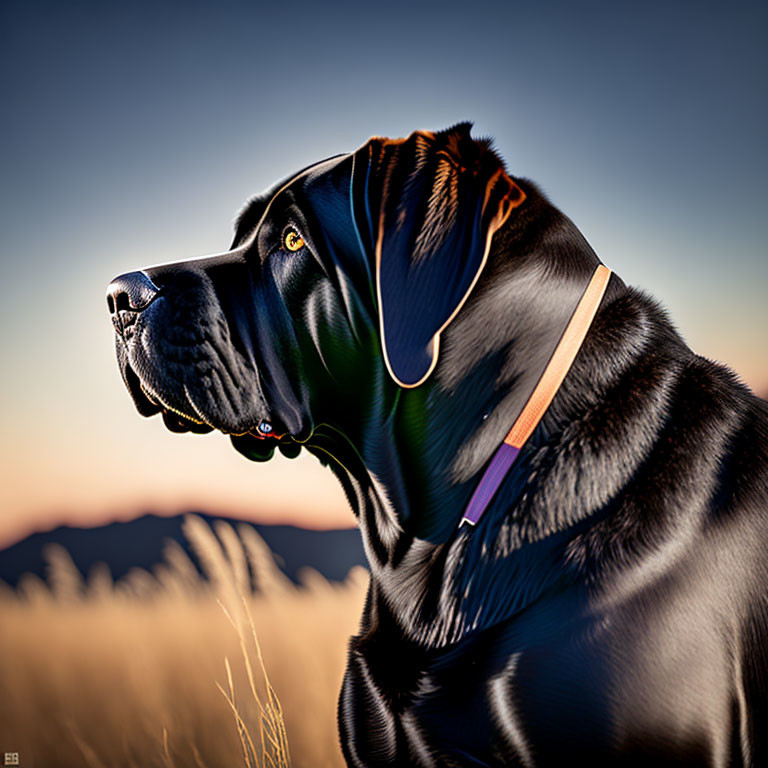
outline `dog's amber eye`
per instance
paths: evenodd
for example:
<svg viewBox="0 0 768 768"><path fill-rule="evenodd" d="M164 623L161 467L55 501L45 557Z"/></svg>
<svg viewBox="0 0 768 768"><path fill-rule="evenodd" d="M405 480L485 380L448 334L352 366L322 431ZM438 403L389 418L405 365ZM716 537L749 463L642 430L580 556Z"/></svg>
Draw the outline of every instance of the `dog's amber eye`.
<svg viewBox="0 0 768 768"><path fill-rule="evenodd" d="M291 228L284 235L283 243L287 251L291 252L295 252L301 249L304 245L304 241L300 234L295 229Z"/></svg>

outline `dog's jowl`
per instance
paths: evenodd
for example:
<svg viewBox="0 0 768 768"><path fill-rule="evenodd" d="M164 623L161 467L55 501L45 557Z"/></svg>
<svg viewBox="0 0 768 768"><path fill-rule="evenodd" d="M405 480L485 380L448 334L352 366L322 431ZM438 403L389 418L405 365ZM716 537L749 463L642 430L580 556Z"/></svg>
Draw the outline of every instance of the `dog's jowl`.
<svg viewBox="0 0 768 768"><path fill-rule="evenodd" d="M171 431L223 431L241 454L258 461L307 449L336 473L360 522L372 579L358 635L352 639L339 704L339 726L344 755L350 766L768 765L768 403L756 397L727 369L692 353L655 301L607 271L577 229L530 181L510 175L487 141L474 140L465 123L439 133L417 132L402 140L373 138L356 151L314 164L248 204L238 218L232 246L222 254L123 274L110 285L108 297L121 373L141 415L160 414Z"/></svg>

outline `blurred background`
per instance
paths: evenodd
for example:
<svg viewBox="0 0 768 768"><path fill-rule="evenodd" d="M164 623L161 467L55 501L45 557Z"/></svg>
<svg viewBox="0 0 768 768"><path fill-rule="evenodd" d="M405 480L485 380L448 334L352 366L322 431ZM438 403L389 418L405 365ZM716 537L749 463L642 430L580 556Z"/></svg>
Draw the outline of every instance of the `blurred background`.
<svg viewBox="0 0 768 768"><path fill-rule="evenodd" d="M575 221L607 266L661 300L694 351L730 365L757 393L768 393L766 215L768 166L766 4L755 2L647 2L634 4L582 2L282 2L8 2L0 4L2 203L0 210L2 405L0 548L57 525L95 526L152 512L167 516L192 509L254 521L319 529L351 527L354 522L335 480L310 457L252 465L234 452L223 435L173 436L159 421L139 418L118 376L104 287L118 272L225 250L230 243L233 218L246 199L308 163L359 147L370 135L403 136L418 128L439 129L460 120L474 120L476 135L492 135L511 172L532 178Z"/></svg>

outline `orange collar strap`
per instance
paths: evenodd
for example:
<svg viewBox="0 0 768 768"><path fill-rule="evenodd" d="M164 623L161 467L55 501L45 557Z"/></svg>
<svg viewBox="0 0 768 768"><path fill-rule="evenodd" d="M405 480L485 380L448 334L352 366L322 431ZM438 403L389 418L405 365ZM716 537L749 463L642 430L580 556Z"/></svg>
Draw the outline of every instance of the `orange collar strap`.
<svg viewBox="0 0 768 768"><path fill-rule="evenodd" d="M493 498L501 483L519 454L521 449L541 420L566 376L588 332L609 282L611 270L600 264L596 269L569 322L551 358L526 404L488 466L467 507L460 525L466 524L475 525Z"/></svg>

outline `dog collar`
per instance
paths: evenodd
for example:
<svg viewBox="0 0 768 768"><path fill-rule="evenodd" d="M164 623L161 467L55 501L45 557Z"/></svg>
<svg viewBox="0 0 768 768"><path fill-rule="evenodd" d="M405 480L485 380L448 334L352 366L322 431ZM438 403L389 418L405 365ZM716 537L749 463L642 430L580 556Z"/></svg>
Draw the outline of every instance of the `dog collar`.
<svg viewBox="0 0 768 768"><path fill-rule="evenodd" d="M587 334L606 289L612 271L601 264L596 269L546 367L532 393L502 444L493 456L462 517L460 527L466 523L475 526L494 496L504 478L518 456L523 446L541 420L568 372Z"/></svg>

